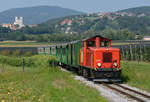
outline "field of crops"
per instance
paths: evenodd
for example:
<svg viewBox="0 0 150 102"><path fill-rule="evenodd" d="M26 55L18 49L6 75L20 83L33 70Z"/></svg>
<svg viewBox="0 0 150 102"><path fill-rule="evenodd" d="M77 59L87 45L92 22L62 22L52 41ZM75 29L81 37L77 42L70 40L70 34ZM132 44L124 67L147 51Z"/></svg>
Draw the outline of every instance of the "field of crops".
<svg viewBox="0 0 150 102"><path fill-rule="evenodd" d="M22 58L14 58L2 56L0 56L0 102L109 102L104 98L100 96L99 97L99 92L94 89L89 87L82 84L78 81L74 80L71 73L67 73L62 71L57 67L52 65L52 61L56 61L55 57L45 56L39 55L37 56L29 57L25 58L25 72L22 71Z"/></svg>

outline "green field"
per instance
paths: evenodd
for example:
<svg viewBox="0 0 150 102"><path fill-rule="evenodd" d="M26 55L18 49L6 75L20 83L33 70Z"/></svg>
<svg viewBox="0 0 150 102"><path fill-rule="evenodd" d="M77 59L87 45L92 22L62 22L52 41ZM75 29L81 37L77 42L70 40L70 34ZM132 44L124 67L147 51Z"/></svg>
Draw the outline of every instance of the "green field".
<svg viewBox="0 0 150 102"><path fill-rule="evenodd" d="M50 67L49 66L49 62L50 60L44 56L35 56L35 58L39 57L40 58L34 60L37 64L39 63L35 61L37 60L44 64L40 64L39 66L34 65L30 66L32 65L25 66L25 72L22 72L22 67L17 64L16 65L19 67L15 67L15 64L12 64L11 66L1 63L0 66L0 102L108 102L105 98L101 97L99 92L96 89L88 87L76 80L74 80L71 73L67 73L60 70L59 68L55 67L54 68ZM45 61L42 59L45 58ZM13 60L8 60L11 61Z"/></svg>
<svg viewBox="0 0 150 102"><path fill-rule="evenodd" d="M143 89L144 90L146 90L150 92L150 63L144 62L138 62L140 63L136 62L132 62L124 61L121 63L121 65L123 69L123 79L125 82L126 83L132 86Z"/></svg>

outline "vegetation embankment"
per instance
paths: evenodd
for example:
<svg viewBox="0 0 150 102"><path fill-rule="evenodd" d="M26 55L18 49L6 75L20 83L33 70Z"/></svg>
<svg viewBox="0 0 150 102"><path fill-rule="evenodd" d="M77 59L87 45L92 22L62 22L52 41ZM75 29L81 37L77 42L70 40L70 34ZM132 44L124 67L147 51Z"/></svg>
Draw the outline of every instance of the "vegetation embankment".
<svg viewBox="0 0 150 102"><path fill-rule="evenodd" d="M51 56L47 56L41 55L39 57L39 55L28 57L17 57L13 56L15 57L3 56L0 55L0 64L4 64L18 67L22 66L22 62L24 58L25 64L25 66L32 67L36 67L41 66L39 67L52 65L53 61L55 66L57 61L55 57Z"/></svg>
<svg viewBox="0 0 150 102"><path fill-rule="evenodd" d="M22 102L20 101L27 102L107 102L107 100L100 96L99 97L99 92L94 89L84 85L77 81L72 78L72 74L64 72L62 72L59 68L55 67L51 67L49 66L53 64L50 62L56 61L55 57L46 56L42 55L38 55L38 56L29 57L25 58L25 72L22 72L22 58L13 58L2 56L0 56L0 101L5 102Z"/></svg>
<svg viewBox="0 0 150 102"><path fill-rule="evenodd" d="M128 61L123 61L121 64L121 65L123 69L123 74L122 72L123 77L123 81L124 81L128 84L135 87L140 88L144 90L146 90L150 92L150 63L144 62L138 62L140 63L131 61L130 62Z"/></svg>

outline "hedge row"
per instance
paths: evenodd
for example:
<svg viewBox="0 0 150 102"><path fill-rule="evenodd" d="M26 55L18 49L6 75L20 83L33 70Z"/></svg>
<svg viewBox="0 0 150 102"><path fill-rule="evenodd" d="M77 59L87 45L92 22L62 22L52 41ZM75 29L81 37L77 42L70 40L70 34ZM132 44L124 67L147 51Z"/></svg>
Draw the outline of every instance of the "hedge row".
<svg viewBox="0 0 150 102"><path fill-rule="evenodd" d="M2 56L0 54L0 64L5 64L13 66L22 66L23 62L23 58L24 60L24 65L29 67L33 66L34 67L38 67L41 66L39 67L46 66L56 66L57 64L57 60L55 56L50 56L42 55L38 55L30 57L16 57Z"/></svg>

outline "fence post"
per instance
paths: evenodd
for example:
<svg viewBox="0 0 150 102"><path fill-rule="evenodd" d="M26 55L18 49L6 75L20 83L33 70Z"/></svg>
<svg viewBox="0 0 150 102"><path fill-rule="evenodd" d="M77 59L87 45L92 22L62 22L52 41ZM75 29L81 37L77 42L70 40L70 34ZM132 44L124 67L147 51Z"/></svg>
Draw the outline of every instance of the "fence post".
<svg viewBox="0 0 150 102"><path fill-rule="evenodd" d="M128 48L128 46L126 46L126 60L129 60Z"/></svg>
<svg viewBox="0 0 150 102"><path fill-rule="evenodd" d="M145 51L142 51L142 47L143 49L142 44L142 40L140 43L140 61L143 61L143 52Z"/></svg>
<svg viewBox="0 0 150 102"><path fill-rule="evenodd" d="M130 45L130 60L133 60L133 54L132 49L132 45Z"/></svg>
<svg viewBox="0 0 150 102"><path fill-rule="evenodd" d="M24 57L22 63L23 73L25 71L24 68L25 64L25 60Z"/></svg>
<svg viewBox="0 0 150 102"><path fill-rule="evenodd" d="M122 45L122 52L123 58L121 59L125 60L124 48Z"/></svg>
<svg viewBox="0 0 150 102"><path fill-rule="evenodd" d="M52 60L52 68L54 68L54 60Z"/></svg>

